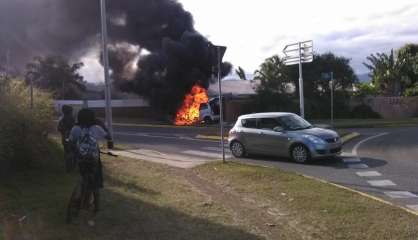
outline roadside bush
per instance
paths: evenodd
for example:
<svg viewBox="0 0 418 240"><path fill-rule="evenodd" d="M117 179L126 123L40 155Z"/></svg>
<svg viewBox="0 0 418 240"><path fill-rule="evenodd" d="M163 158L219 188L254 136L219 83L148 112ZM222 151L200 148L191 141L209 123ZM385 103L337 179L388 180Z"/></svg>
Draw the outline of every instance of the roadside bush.
<svg viewBox="0 0 418 240"><path fill-rule="evenodd" d="M34 107L33 112L30 107L30 91L27 85L22 80L14 80L0 79L0 174L1 176L12 171L28 168L35 165L36 162L45 158L44 154L47 148L47 140L46 133L50 130L53 111L52 97L47 93L34 88Z"/></svg>
<svg viewBox="0 0 418 240"><path fill-rule="evenodd" d="M363 119L372 118L376 119L381 117L378 113L374 112L371 107L365 104L361 104L354 107L351 112L351 117L354 118L358 118Z"/></svg>

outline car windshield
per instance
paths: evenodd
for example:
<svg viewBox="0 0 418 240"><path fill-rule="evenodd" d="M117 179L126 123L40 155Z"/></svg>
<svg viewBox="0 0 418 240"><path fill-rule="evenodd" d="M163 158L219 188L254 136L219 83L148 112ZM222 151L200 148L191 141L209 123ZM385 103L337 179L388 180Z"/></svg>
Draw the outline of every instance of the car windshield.
<svg viewBox="0 0 418 240"><path fill-rule="evenodd" d="M281 117L279 119L282 123L284 127L288 130L299 130L311 128L312 126L311 124L302 118L296 115L289 115Z"/></svg>

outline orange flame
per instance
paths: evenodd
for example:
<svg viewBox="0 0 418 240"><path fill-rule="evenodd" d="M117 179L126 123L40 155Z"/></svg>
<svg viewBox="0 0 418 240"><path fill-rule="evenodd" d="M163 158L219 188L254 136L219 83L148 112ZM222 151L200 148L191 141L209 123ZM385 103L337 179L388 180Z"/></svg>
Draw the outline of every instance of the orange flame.
<svg viewBox="0 0 418 240"><path fill-rule="evenodd" d="M175 121L175 125L191 125L199 121L200 109L200 105L203 103L207 103L209 99L208 100L207 90L204 88L196 84L186 96L181 107L177 112Z"/></svg>

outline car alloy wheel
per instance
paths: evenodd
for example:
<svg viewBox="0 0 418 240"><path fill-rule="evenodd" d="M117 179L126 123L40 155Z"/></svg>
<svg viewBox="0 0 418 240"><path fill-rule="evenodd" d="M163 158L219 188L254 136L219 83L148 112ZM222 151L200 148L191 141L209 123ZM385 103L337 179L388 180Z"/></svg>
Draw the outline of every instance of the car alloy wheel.
<svg viewBox="0 0 418 240"><path fill-rule="evenodd" d="M244 156L245 154L245 150L243 144L239 143L241 142L236 141L232 143L230 148L233 155L236 157L240 158Z"/></svg>
<svg viewBox="0 0 418 240"><path fill-rule="evenodd" d="M301 145L296 145L296 146L292 148L292 157L294 161L300 163L304 163L308 162L308 161L310 157L308 150L305 146Z"/></svg>

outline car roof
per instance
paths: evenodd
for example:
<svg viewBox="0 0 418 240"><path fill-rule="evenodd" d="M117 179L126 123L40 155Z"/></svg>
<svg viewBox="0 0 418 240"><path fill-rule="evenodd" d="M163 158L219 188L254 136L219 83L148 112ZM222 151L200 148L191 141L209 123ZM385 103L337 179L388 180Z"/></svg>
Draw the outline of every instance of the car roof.
<svg viewBox="0 0 418 240"><path fill-rule="evenodd" d="M255 113L251 114L243 115L239 117L240 119L253 118L262 118L275 117L279 117L291 115L295 115L293 113L283 112L268 112L264 113Z"/></svg>

